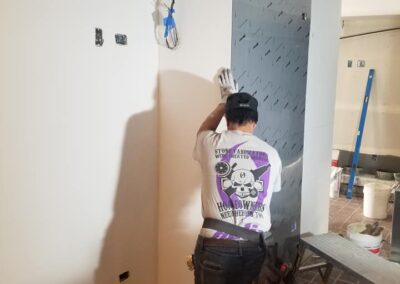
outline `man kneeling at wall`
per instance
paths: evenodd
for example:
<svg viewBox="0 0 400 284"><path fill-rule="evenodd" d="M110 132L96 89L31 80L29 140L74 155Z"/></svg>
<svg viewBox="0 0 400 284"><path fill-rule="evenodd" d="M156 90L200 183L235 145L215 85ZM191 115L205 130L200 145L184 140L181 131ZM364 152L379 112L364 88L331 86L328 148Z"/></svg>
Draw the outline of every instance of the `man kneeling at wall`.
<svg viewBox="0 0 400 284"><path fill-rule="evenodd" d="M240 284L263 283L279 283L280 279L279 271L269 258L268 247L271 240L269 232L271 226L270 203L273 192L281 190L281 160L276 150L265 142L253 135L258 119L258 103L256 99L247 93L237 93L237 86L229 69L223 69L219 75L222 101L216 108L205 120L198 131L193 157L200 163L202 175L202 215L205 220L197 241L193 260L196 284ZM217 134L216 129L225 114L227 122L227 130Z"/></svg>

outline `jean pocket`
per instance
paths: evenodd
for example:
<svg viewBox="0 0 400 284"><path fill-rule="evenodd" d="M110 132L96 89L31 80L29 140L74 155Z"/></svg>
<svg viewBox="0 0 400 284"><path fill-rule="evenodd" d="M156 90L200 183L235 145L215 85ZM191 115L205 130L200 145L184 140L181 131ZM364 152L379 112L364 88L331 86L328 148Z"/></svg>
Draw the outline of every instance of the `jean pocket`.
<svg viewBox="0 0 400 284"><path fill-rule="evenodd" d="M199 273L200 271L201 284L219 284L226 283L226 272L222 265L216 262L208 260L205 260L201 262L201 267Z"/></svg>
<svg viewBox="0 0 400 284"><path fill-rule="evenodd" d="M204 260L202 263L202 268L210 271L219 272L223 272L224 270L221 264L213 262L213 261L208 260Z"/></svg>

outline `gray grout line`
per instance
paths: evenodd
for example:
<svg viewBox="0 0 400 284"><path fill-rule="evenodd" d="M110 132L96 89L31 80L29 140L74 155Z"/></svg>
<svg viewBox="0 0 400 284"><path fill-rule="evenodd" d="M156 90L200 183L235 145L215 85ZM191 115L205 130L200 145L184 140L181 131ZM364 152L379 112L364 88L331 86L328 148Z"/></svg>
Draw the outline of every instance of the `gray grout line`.
<svg viewBox="0 0 400 284"><path fill-rule="evenodd" d="M337 213L338 214L345 208L350 204L353 199L351 200L346 200L348 199L344 200L347 202L344 202L344 206L342 207L341 208ZM356 209L358 209L357 207Z"/></svg>
<svg viewBox="0 0 400 284"><path fill-rule="evenodd" d="M333 280L333 284L335 284L340 278L344 272L342 271L341 270L337 277Z"/></svg>
<svg viewBox="0 0 400 284"><path fill-rule="evenodd" d="M344 226L348 220L350 220L352 216L356 213L356 210L354 210L352 214L342 223L341 228L346 230L347 232L347 228L344 228Z"/></svg>
<svg viewBox="0 0 400 284"><path fill-rule="evenodd" d="M311 278L309 283L312 283L315 279L316 281L316 277L320 277L319 273L317 271L312 279Z"/></svg>
<svg viewBox="0 0 400 284"><path fill-rule="evenodd" d="M340 279L339 278L340 281L346 283L350 284L354 284L359 283L359 281L355 282L351 282L346 280Z"/></svg>

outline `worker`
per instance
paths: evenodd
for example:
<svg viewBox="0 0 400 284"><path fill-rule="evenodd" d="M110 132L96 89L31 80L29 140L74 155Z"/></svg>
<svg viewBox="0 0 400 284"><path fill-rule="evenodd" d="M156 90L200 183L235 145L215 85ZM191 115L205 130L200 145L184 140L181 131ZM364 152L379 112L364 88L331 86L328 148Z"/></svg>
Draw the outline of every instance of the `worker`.
<svg viewBox="0 0 400 284"><path fill-rule="evenodd" d="M265 236L271 228L270 203L273 192L281 191L281 160L276 150L265 142L253 135L258 121L258 101L248 93L238 92L236 83L230 70L225 68L218 75L221 92L221 101L201 125L198 131L193 157L201 165L202 183L202 214L205 221L198 237L193 258L196 284L246 284L257 283L257 279L266 256L266 250L262 240L252 237ZM215 132L224 115L227 122L227 130L220 133Z"/></svg>

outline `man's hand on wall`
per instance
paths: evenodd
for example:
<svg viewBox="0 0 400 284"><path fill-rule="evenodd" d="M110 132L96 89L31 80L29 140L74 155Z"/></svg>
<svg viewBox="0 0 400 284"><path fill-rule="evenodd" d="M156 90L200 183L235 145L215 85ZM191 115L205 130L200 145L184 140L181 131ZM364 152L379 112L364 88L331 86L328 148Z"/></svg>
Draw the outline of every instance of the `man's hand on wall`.
<svg viewBox="0 0 400 284"><path fill-rule="evenodd" d="M219 73L218 77L220 86L221 94L221 99L223 103L226 103L227 98L232 94L238 92L238 87L237 83L234 79L233 75L230 69L225 69L224 67Z"/></svg>

